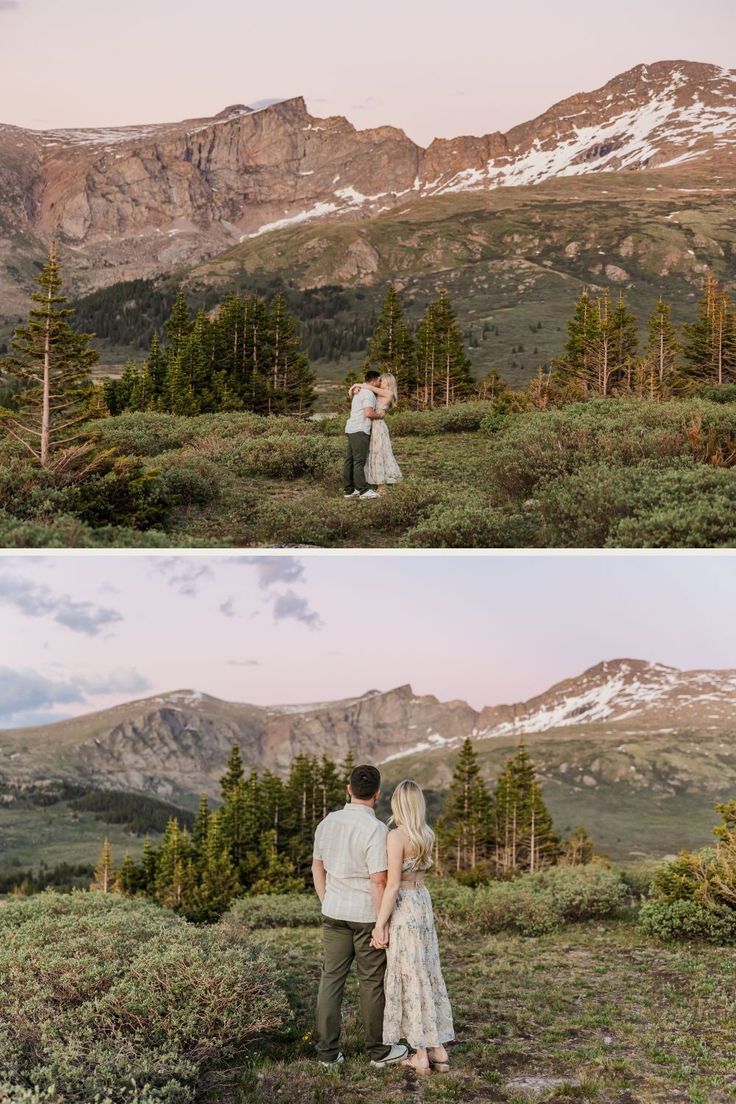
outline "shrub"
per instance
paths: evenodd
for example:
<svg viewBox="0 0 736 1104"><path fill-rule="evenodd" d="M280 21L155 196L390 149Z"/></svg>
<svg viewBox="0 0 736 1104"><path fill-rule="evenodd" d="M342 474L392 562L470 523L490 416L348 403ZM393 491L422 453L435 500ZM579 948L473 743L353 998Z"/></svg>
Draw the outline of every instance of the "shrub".
<svg viewBox="0 0 736 1104"><path fill-rule="evenodd" d="M679 899L670 901L660 900L648 901L642 906L639 916L640 925L647 934L663 941L670 941L686 939L695 939L717 944L728 944L736 942L736 913L717 912L694 900Z"/></svg>
<svg viewBox="0 0 736 1104"><path fill-rule="evenodd" d="M181 447L186 441L188 420L169 414L143 413L127 413L115 417L94 422L90 424L91 431L97 434L103 445L115 447L118 452L128 455L145 456L154 456L168 450Z"/></svg>
<svg viewBox="0 0 736 1104"><path fill-rule="evenodd" d="M198 929L154 905L110 895L75 892L65 897L47 893L21 902L9 902L0 912L0 1079L12 1084L37 1085L42 1090L55 1086L64 1101L92 1102L98 1095L114 1104L139 1100L134 1085L147 1085L147 1100L180 1104L195 1097L195 1089L209 1073L233 1071L255 1039L282 1026L288 1009L275 966L256 947L230 944L216 928Z"/></svg>
<svg viewBox="0 0 736 1104"><path fill-rule="evenodd" d="M246 438L236 438L219 451L218 462L239 476L264 476L287 479L292 479L301 476L319 477L334 469L342 452L335 442L318 436L284 435L264 436L252 439Z"/></svg>
<svg viewBox="0 0 736 1104"><path fill-rule="evenodd" d="M321 922L321 908L318 898L313 894L269 894L257 896L245 896L236 900L220 922L220 927L230 935L263 928L287 928L309 926L318 926Z"/></svg>
<svg viewBox="0 0 736 1104"><path fill-rule="evenodd" d="M388 424L392 436L427 436L452 433L466 433L477 432L493 407L488 401L474 403L460 403L447 407L424 411L402 411L389 415Z"/></svg>
<svg viewBox="0 0 736 1104"><path fill-rule="evenodd" d="M631 516L621 519L611 532L605 543L607 547L694 548L736 547L736 471L717 468L682 465L653 474L632 488L630 502Z"/></svg>
<svg viewBox="0 0 736 1104"><path fill-rule="evenodd" d="M560 866L520 877L510 882L492 882L474 889L463 885L448 892L443 886L436 902L438 916L446 921L472 925L483 932L515 931L523 935L540 935L556 929L565 923L614 915L626 901L626 889L619 875L603 866L592 864L584 867Z"/></svg>
<svg viewBox="0 0 736 1104"><path fill-rule="evenodd" d="M203 456L198 455L191 451L169 452L156 461L155 471L163 494L170 505L181 510L188 510L194 507L203 507L219 499L221 491L221 471L217 464Z"/></svg>
<svg viewBox="0 0 736 1104"><path fill-rule="evenodd" d="M216 542L208 541L193 542L189 539L154 530L144 532L120 526L104 526L94 529L71 515L63 515L48 523L20 520L10 515L0 512L0 548L156 548L191 547L194 542L201 547L218 546Z"/></svg>
<svg viewBox="0 0 736 1104"><path fill-rule="evenodd" d="M702 462L731 456L734 448L734 418L721 405L700 400L676 401L660 404L618 399L575 404L558 410L530 412L507 416L507 426L497 436L488 471L489 483L507 498L528 497L542 483L571 473L584 466L601 462L611 466L627 466L649 460L664 460L682 457Z"/></svg>
<svg viewBox="0 0 736 1104"><path fill-rule="evenodd" d="M417 524L406 532L400 543L404 547L447 548L504 548L537 546L540 538L540 514L534 510L524 512L503 510L481 500L467 500L439 504Z"/></svg>

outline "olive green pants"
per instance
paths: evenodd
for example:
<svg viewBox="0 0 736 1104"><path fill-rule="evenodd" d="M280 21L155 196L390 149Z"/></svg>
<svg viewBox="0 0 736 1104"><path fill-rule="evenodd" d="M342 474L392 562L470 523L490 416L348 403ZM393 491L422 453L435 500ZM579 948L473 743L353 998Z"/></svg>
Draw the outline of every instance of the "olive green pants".
<svg viewBox="0 0 736 1104"><path fill-rule="evenodd" d="M386 950L371 948L370 943L374 923L358 923L323 917L323 964L317 1001L316 1018L319 1058L323 1061L334 1061L339 1053L343 991L353 960L355 964L359 988L359 999L367 1052L372 1060L382 1060L392 1049L383 1043L384 977L386 966Z"/></svg>

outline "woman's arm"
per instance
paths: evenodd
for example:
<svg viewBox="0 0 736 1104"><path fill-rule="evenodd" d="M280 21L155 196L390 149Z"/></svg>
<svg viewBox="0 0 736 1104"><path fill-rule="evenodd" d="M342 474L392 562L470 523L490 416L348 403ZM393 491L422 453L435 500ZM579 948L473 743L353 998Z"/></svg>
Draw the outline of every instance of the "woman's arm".
<svg viewBox="0 0 736 1104"><path fill-rule="evenodd" d="M383 398L389 398L391 394L389 390L370 383L355 383L350 389L349 393L352 397L360 390L365 388L373 392L377 396Z"/></svg>
<svg viewBox="0 0 736 1104"><path fill-rule="evenodd" d="M404 848L403 836L401 830L395 829L389 833L387 844L388 866L387 881L374 931L374 935L377 941L385 944L387 942L385 929L395 905L396 897L401 883Z"/></svg>

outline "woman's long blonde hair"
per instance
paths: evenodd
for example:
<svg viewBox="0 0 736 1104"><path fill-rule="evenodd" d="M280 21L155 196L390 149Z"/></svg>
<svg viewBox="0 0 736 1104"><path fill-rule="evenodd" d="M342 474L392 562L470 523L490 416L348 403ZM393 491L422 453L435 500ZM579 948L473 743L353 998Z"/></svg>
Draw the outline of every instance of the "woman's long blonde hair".
<svg viewBox="0 0 736 1104"><path fill-rule="evenodd" d="M391 799L392 819L397 826L406 830L415 853L412 860L414 867L427 867L431 865L435 834L426 822L426 804L422 788L412 779L405 779L396 786Z"/></svg>
<svg viewBox="0 0 736 1104"><path fill-rule="evenodd" d="M390 372L382 372L379 382L390 392L390 396L388 404L388 409L392 409L398 402L398 387L396 377Z"/></svg>

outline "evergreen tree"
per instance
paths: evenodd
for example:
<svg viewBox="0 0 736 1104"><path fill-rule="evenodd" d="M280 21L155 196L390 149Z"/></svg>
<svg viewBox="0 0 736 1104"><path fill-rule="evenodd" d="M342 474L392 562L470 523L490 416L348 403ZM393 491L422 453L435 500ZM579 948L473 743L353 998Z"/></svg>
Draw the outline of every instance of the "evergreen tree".
<svg viewBox="0 0 736 1104"><path fill-rule="evenodd" d="M135 863L129 852L126 851L123 862L117 874L115 885L116 891L126 895L133 895L137 892L139 885L139 873Z"/></svg>
<svg viewBox="0 0 736 1104"><path fill-rule="evenodd" d="M269 346L272 362L270 369L269 413L282 414L292 412L300 414L307 413L313 405L315 377L309 366L308 355L304 352L295 321L287 311L283 295L280 291L272 302L270 316L272 334Z"/></svg>
<svg viewBox="0 0 736 1104"><path fill-rule="evenodd" d="M196 885L196 878L189 836L186 830L182 830L176 818L170 818L158 856L155 885L155 898L161 904L176 910L181 910L190 902L192 892Z"/></svg>
<svg viewBox="0 0 736 1104"><path fill-rule="evenodd" d="M736 320L726 291L721 289L713 275L709 274L705 281L696 319L693 323L685 324L683 352L689 378L696 383L710 383L719 386L736 378Z"/></svg>
<svg viewBox="0 0 736 1104"><path fill-rule="evenodd" d="M584 826L579 826L564 843L563 858L566 865L586 865L592 861L594 850L593 842Z"/></svg>
<svg viewBox="0 0 736 1104"><path fill-rule="evenodd" d="M611 378L614 383L625 382L629 392L633 389L637 351L639 342L637 320L629 310L622 292L619 294L616 306L610 313L611 351Z"/></svg>
<svg viewBox="0 0 736 1104"><path fill-rule="evenodd" d="M112 853L108 838L105 837L100 853L97 865L95 869L94 878L90 888L105 893L109 893L113 891L115 883L115 871L113 866Z"/></svg>
<svg viewBox="0 0 736 1104"><path fill-rule="evenodd" d="M150 841L149 835L145 835L144 843L139 871L139 882L141 891L150 897L154 896L155 891L157 864L157 853Z"/></svg>
<svg viewBox="0 0 736 1104"><path fill-rule="evenodd" d="M647 345L644 360L644 392L651 399L665 397L675 391L678 380L678 368L681 348L676 329L671 320L669 305L660 297L654 312L649 320Z"/></svg>
<svg viewBox="0 0 736 1104"><path fill-rule="evenodd" d="M0 410L0 427L6 435L19 442L45 468L52 467L58 454L73 446L81 446L89 439L82 425L89 417L94 389L90 370L99 358L91 344L91 335L77 332L71 328L70 319L75 311L64 306L66 298L61 292L62 282L54 242L48 259L39 276L39 290L32 295L33 303L27 322L16 329L11 343L12 353L1 363L2 371L21 383L14 410Z"/></svg>
<svg viewBox="0 0 736 1104"><path fill-rule="evenodd" d="M508 762L498 781L494 796L495 818L495 853L494 858L497 875L504 877L514 876L519 873L533 872L555 862L559 853L559 842L554 833L551 817L544 803L536 777L534 765L523 743L517 752Z"/></svg>
<svg viewBox="0 0 736 1104"><path fill-rule="evenodd" d="M262 851L262 865L260 875L253 884L251 890L252 894L269 894L301 892L304 888L304 880L297 876L295 866L288 857L277 850L275 832L268 832L265 836Z"/></svg>
<svg viewBox="0 0 736 1104"><path fill-rule="evenodd" d="M200 865L204 856L208 838L210 820L211 816L208 797L206 793L201 793L196 818L192 830L192 845L195 861Z"/></svg>
<svg viewBox="0 0 736 1104"><path fill-rule="evenodd" d="M446 290L441 287L438 299L429 304L417 330L416 351L416 385L419 405L430 408L440 405L448 406L452 403L468 397L473 387L470 361L465 352L461 331Z"/></svg>
<svg viewBox="0 0 736 1104"><path fill-rule="evenodd" d="M220 781L220 786L222 798L225 802L229 799L235 790L244 780L244 768L240 750L238 745L232 745L231 751L226 766L226 770L224 775Z"/></svg>
<svg viewBox="0 0 736 1104"><path fill-rule="evenodd" d="M221 915L241 890L236 869L231 857L227 839L223 827L221 813L219 809L210 816L207 837L196 887L191 890L188 912L194 918L202 920L215 919Z"/></svg>
<svg viewBox="0 0 736 1104"><path fill-rule="evenodd" d="M438 829L438 838L447 865L457 872L472 869L486 860L491 839L491 801L487 786L481 776L477 756L469 737L464 742L457 759Z"/></svg>
<svg viewBox="0 0 736 1104"><path fill-rule="evenodd" d="M366 367L382 372L391 372L396 378L400 397L414 398L417 384L413 336L405 318L400 298L394 285L390 284L387 290L375 329L369 343Z"/></svg>
<svg viewBox="0 0 736 1104"><path fill-rule="evenodd" d="M192 322L183 289L180 287L169 319L166 324L167 344L167 352L170 358L176 359L192 329Z"/></svg>
<svg viewBox="0 0 736 1104"><path fill-rule="evenodd" d="M563 386L571 386L585 392L592 374L599 340L599 312L595 303L585 288L578 298L572 318L568 322L568 336L563 355L555 364L556 381Z"/></svg>

